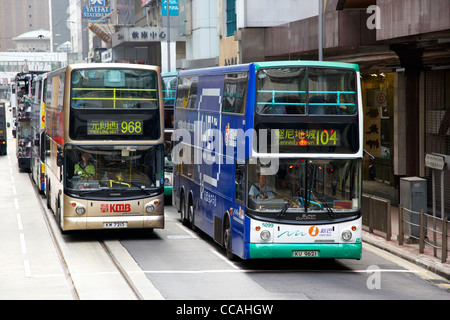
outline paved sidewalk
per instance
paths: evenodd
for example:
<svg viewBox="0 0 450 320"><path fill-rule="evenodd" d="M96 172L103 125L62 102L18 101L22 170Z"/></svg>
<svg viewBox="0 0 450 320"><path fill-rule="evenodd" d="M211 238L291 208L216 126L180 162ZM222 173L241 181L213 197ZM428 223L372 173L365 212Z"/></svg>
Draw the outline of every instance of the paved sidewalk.
<svg viewBox="0 0 450 320"><path fill-rule="evenodd" d="M385 250L408 261L416 264L449 280L450 280L450 255L447 259L447 263L441 263L440 253L438 250L438 257L433 257L433 248L427 245L426 246L423 254L419 253L419 243L409 243L405 240L404 245L399 245L398 240L398 207L392 206L391 209L392 231L392 235L390 241L386 240L386 236L380 232L374 231L374 233L369 233L368 228L364 227L363 236L363 241L377 247Z"/></svg>
<svg viewBox="0 0 450 320"><path fill-rule="evenodd" d="M0 214L2 221L0 225L0 300L72 300L73 297L61 264L60 256L56 250L44 219L41 208L28 174L19 170L15 153L15 140L8 139L8 154L0 157Z"/></svg>

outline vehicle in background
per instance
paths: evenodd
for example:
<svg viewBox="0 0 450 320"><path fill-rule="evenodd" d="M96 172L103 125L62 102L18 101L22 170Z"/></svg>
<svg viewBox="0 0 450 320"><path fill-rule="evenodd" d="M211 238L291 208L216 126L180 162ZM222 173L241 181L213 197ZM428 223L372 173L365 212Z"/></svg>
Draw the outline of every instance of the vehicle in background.
<svg viewBox="0 0 450 320"><path fill-rule="evenodd" d="M164 157L165 161L164 166L164 177L165 181L164 186L164 194L166 198L171 200L172 194L173 166L172 158L171 154L172 150L172 143L171 139L174 127L174 105L176 97L177 77L178 73L174 72L169 73L161 73L163 89L164 109L164 120L165 153Z"/></svg>
<svg viewBox="0 0 450 320"><path fill-rule="evenodd" d="M33 99L31 105L31 124L32 146L30 168L32 178L40 193L45 193L45 165L44 161L45 157L45 104L46 84L47 74L43 74L33 78L32 85Z"/></svg>
<svg viewBox="0 0 450 320"><path fill-rule="evenodd" d="M6 107L4 102L0 102L0 155L7 155L7 126L6 111Z"/></svg>

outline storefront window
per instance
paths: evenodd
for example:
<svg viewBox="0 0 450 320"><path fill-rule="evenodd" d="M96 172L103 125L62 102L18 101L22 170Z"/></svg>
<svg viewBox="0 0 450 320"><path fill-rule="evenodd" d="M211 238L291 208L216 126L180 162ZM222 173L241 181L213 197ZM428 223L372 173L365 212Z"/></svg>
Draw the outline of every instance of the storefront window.
<svg viewBox="0 0 450 320"><path fill-rule="evenodd" d="M365 192L381 196L387 198L391 198L394 193L393 189L394 185L393 156L394 148L393 137L394 92L394 73L366 73L362 75L362 88L364 115L364 146L365 154L363 168L363 176Z"/></svg>

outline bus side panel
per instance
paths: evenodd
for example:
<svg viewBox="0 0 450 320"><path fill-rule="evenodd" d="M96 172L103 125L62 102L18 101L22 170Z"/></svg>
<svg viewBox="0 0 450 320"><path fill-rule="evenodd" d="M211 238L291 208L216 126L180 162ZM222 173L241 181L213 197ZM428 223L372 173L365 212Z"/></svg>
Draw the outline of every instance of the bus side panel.
<svg viewBox="0 0 450 320"><path fill-rule="evenodd" d="M200 121L200 126L196 126L194 141L192 142L199 144L200 152L196 154L199 164L194 166L194 177L200 188L198 196L198 215L201 216L195 224L210 236L214 237L214 227L215 215L222 221L223 213L223 200L219 189L227 188L224 184L219 187L219 182L221 178L221 160L220 149L222 141L220 129L221 119L220 111L222 102L224 75L203 75L199 77L197 93L197 107L199 113L195 114L196 119L190 119L191 121Z"/></svg>
<svg viewBox="0 0 450 320"><path fill-rule="evenodd" d="M245 207L235 203L233 209L228 211L231 211L230 215L231 225L231 235L232 239L231 248L233 253L237 256L243 259L249 258L246 256L245 239ZM232 205L232 202L229 202L230 206Z"/></svg>
<svg viewBox="0 0 450 320"><path fill-rule="evenodd" d="M244 237L243 235L244 243L244 250L243 259L249 259L250 257L250 246L251 226L251 218L250 218L246 215L244 215Z"/></svg>

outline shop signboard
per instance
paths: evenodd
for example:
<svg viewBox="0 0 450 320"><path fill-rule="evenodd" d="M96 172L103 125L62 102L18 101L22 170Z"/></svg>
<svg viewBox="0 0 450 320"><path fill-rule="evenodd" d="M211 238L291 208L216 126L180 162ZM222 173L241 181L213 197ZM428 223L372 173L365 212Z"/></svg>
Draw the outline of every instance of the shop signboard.
<svg viewBox="0 0 450 320"><path fill-rule="evenodd" d="M102 21L103 18L111 13L111 9L106 0L89 0L89 6L84 6L83 9L82 18L87 19L91 21Z"/></svg>

